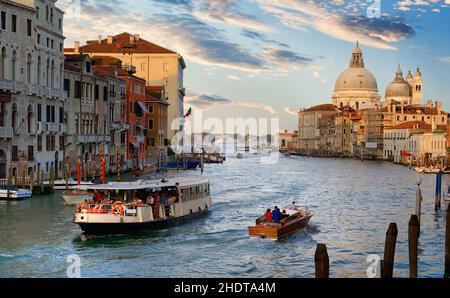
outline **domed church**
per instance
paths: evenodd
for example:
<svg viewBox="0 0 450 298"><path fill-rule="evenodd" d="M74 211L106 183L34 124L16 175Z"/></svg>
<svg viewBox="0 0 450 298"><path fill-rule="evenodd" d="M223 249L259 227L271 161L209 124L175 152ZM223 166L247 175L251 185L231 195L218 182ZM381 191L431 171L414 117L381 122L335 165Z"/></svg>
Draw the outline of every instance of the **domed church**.
<svg viewBox="0 0 450 298"><path fill-rule="evenodd" d="M409 70L405 81L403 74L399 64L398 66L395 79L387 86L385 94L385 100L387 104L392 105L392 103L408 105L420 105L422 101L423 97L423 92L422 88L423 84L422 75L419 68L417 68L414 78Z"/></svg>
<svg viewBox="0 0 450 298"><path fill-rule="evenodd" d="M357 42L356 47L353 51L349 66L349 68L340 74L336 82L334 92L332 98L334 106L341 107L348 106L359 110L362 106L373 107L380 104L380 100L381 98L378 93L378 87L377 82L373 74L369 70L365 68L363 54L359 46L359 42Z"/></svg>

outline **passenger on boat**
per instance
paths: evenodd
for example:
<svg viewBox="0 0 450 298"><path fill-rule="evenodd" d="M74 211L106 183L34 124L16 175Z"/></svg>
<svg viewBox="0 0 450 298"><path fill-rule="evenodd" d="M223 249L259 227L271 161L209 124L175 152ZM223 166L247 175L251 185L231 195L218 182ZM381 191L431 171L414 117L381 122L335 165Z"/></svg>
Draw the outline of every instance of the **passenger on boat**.
<svg viewBox="0 0 450 298"><path fill-rule="evenodd" d="M287 210L283 210L281 214L281 220L285 219L285 218L289 217L289 216L286 211Z"/></svg>
<svg viewBox="0 0 450 298"><path fill-rule="evenodd" d="M176 184L176 198L174 202L175 203L179 202L181 200L182 194L181 189L178 182Z"/></svg>
<svg viewBox="0 0 450 298"><path fill-rule="evenodd" d="M272 213L270 208L266 210L265 217L265 222L272 222Z"/></svg>
<svg viewBox="0 0 450 298"><path fill-rule="evenodd" d="M289 205L289 210L293 210L297 211L298 209L297 205L296 207L296 203L294 200L290 206Z"/></svg>
<svg viewBox="0 0 450 298"><path fill-rule="evenodd" d="M274 209L272 212L272 221L275 223L279 223L281 219L281 214L280 210L276 205Z"/></svg>

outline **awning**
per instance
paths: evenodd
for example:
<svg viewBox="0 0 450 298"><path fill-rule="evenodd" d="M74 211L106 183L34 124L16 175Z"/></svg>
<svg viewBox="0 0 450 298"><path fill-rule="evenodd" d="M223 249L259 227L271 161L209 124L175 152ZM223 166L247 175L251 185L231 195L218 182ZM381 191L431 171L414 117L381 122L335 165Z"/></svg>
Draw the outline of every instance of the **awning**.
<svg viewBox="0 0 450 298"><path fill-rule="evenodd" d="M137 124L136 127L141 129L142 130L146 129L145 128L144 126Z"/></svg>
<svg viewBox="0 0 450 298"><path fill-rule="evenodd" d="M149 113L145 105L146 104L141 103L143 102L137 101L136 101L138 105L142 110L144 114L148 114Z"/></svg>

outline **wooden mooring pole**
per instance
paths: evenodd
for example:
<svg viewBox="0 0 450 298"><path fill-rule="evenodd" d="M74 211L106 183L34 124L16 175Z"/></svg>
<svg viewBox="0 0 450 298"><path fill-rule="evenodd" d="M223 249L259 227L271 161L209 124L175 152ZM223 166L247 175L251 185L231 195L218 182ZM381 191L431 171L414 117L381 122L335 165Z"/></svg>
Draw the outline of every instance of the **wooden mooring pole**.
<svg viewBox="0 0 450 298"><path fill-rule="evenodd" d="M445 244L445 273L444 277L449 278L450 278L450 206L447 208L446 217Z"/></svg>
<svg viewBox="0 0 450 298"><path fill-rule="evenodd" d="M329 278L329 259L326 246L327 245L319 243L316 248L315 257L315 277L318 278Z"/></svg>
<svg viewBox="0 0 450 298"><path fill-rule="evenodd" d="M442 173L440 170L440 172L436 174L436 181L435 200L435 210L440 209L441 205L442 184Z"/></svg>
<svg viewBox="0 0 450 298"><path fill-rule="evenodd" d="M421 186L422 178L419 176L418 175L417 182L416 199L416 204L415 213L418 217L419 222L420 222L421 216L421 204L423 200L421 193L420 184Z"/></svg>
<svg viewBox="0 0 450 298"><path fill-rule="evenodd" d="M395 223L391 223L386 233L386 238L384 254L384 260L383 258L384 263L382 269L382 278L392 278L393 276L394 261L395 253L396 242L398 233L397 224Z"/></svg>
<svg viewBox="0 0 450 298"><path fill-rule="evenodd" d="M410 222L409 220L408 234L409 256L409 258L410 278L417 278L418 272L417 273L418 253L418 241L420 230L420 224L417 215L411 215Z"/></svg>

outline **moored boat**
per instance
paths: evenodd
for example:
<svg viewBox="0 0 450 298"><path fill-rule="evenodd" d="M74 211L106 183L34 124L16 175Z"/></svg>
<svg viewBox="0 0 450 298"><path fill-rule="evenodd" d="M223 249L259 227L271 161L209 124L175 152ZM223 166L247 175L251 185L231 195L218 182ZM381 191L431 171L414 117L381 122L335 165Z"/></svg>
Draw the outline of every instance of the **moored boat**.
<svg viewBox="0 0 450 298"><path fill-rule="evenodd" d="M78 185L78 181L72 178L67 179L67 181L64 179L55 180L54 183L54 187L55 191L63 191L67 189L67 188L71 189L74 186ZM83 185L94 185L94 183L90 181L80 181L80 184ZM49 185L50 182L45 180L44 185Z"/></svg>
<svg viewBox="0 0 450 298"><path fill-rule="evenodd" d="M132 176L138 177L142 176L155 174L157 169L156 166L152 165L148 165L141 169L133 169L132 172Z"/></svg>
<svg viewBox="0 0 450 298"><path fill-rule="evenodd" d="M248 229L250 237L257 237L268 238L273 240L277 240L281 238L289 235L308 226L310 219L314 216L315 212L309 210L305 208L306 209L292 210L287 210L286 212L288 216L280 221L279 223L269 222L265 221L265 216L259 217L256 221L255 226L249 226Z"/></svg>
<svg viewBox="0 0 450 298"><path fill-rule="evenodd" d="M32 191L30 190L24 189L20 189L13 186L4 186L0 187L0 200L21 200L29 198L33 197L32 196Z"/></svg>
<svg viewBox="0 0 450 298"><path fill-rule="evenodd" d="M202 178L185 178L169 179L128 182L112 182L108 184L76 187L80 190L105 193L106 195L101 203L90 201L77 205L74 218L74 223L79 225L82 231L87 235L106 235L120 233L125 233L135 230L156 228L183 221L205 213L212 207L212 200L210 194L210 185L208 179Z"/></svg>

